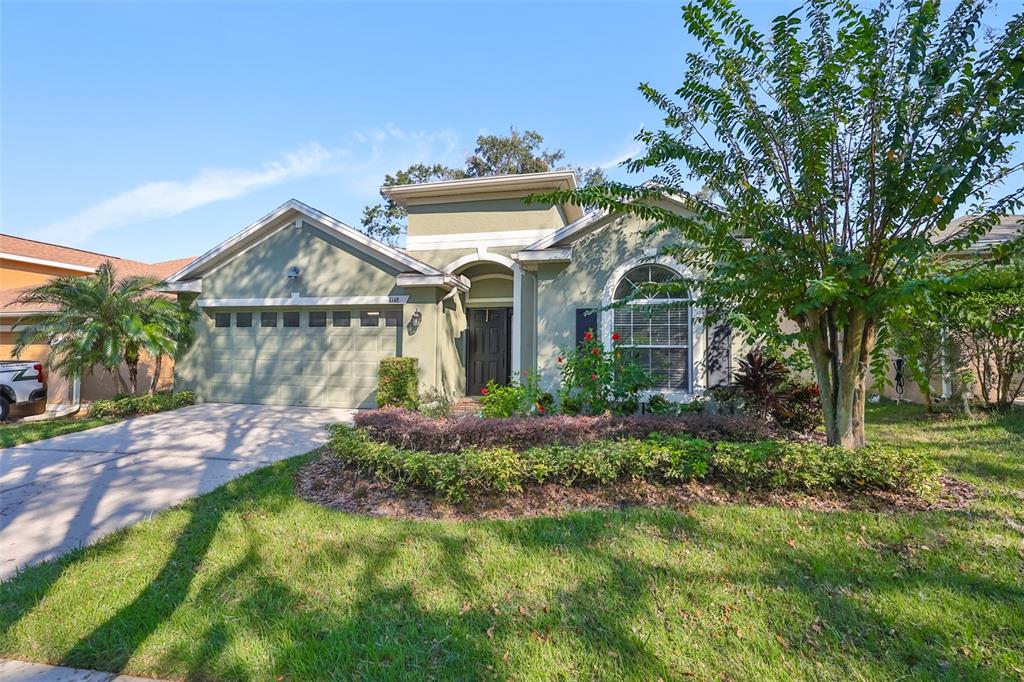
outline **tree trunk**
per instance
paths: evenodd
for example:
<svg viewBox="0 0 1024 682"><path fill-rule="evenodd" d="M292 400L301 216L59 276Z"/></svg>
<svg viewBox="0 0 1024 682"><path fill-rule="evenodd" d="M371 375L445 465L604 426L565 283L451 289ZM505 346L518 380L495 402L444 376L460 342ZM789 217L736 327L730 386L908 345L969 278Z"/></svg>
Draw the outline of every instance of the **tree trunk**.
<svg viewBox="0 0 1024 682"><path fill-rule="evenodd" d="M138 361L126 362L129 374L129 378L130 394L134 396L137 392L138 382Z"/></svg>
<svg viewBox="0 0 1024 682"><path fill-rule="evenodd" d="M153 368L153 372L148 390L148 395L153 395L156 391L158 384L162 367L162 362L163 354L158 354L155 359L155 362Z"/></svg>
<svg viewBox="0 0 1024 682"><path fill-rule="evenodd" d="M875 341L875 323L862 309L852 308L843 312L845 323L840 325L837 321L839 311L832 309L810 311L797 319L807 336L807 342L821 396L827 444L849 448L861 448L866 444L864 429L866 397L866 378Z"/></svg>
<svg viewBox="0 0 1024 682"><path fill-rule="evenodd" d="M107 370L114 382L117 389L118 394L124 395L128 395L128 388L121 373L119 367L114 367L112 368L108 367Z"/></svg>

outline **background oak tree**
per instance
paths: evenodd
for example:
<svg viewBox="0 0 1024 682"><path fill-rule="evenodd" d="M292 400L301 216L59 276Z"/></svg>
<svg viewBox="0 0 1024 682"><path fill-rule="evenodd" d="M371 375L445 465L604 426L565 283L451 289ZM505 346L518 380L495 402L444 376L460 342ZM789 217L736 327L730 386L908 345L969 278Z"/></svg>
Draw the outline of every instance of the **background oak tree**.
<svg viewBox="0 0 1024 682"><path fill-rule="evenodd" d="M453 168L438 164L415 164L406 169L385 176L383 186L392 186L496 175L535 173L564 168L565 153L562 149L550 150L543 147L544 137L534 130L519 131L512 126L507 135L481 135L477 137L475 151L466 158L464 168ZM364 208L361 223L364 232L369 236L389 244L395 244L405 231L407 214L404 208L382 194L382 202ZM575 167L582 186L603 182L605 178L602 169Z"/></svg>

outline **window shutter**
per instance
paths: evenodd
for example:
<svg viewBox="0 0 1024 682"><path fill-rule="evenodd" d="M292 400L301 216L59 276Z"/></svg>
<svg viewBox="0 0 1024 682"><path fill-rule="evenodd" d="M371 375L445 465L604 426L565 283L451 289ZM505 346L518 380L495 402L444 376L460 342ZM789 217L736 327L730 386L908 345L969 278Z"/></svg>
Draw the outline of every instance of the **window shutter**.
<svg viewBox="0 0 1024 682"><path fill-rule="evenodd" d="M585 332L589 330L593 331L595 336L599 336L598 323L598 309L579 308L575 310L576 331L575 338L576 346L583 342Z"/></svg>
<svg viewBox="0 0 1024 682"><path fill-rule="evenodd" d="M728 385L731 381L731 328L726 324L717 324L708 331L708 339L706 355L707 381L709 387Z"/></svg>

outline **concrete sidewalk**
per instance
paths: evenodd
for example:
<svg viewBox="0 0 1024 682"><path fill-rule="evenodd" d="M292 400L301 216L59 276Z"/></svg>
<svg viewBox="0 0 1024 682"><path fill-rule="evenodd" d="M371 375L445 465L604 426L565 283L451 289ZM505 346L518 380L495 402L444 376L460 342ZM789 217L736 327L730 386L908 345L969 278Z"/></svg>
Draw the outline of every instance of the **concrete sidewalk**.
<svg viewBox="0 0 1024 682"><path fill-rule="evenodd" d="M153 682L153 678L142 678L126 676L111 673L33 663L4 659L0 659L0 682Z"/></svg>

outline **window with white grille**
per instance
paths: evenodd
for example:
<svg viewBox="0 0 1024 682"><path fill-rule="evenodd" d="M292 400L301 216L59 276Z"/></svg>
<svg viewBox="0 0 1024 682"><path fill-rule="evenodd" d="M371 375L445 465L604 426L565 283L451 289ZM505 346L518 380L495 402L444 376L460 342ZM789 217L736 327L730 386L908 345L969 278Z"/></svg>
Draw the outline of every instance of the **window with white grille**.
<svg viewBox="0 0 1024 682"><path fill-rule="evenodd" d="M659 265L643 265L628 271L615 287L613 301L626 303L612 310L612 331L619 336L616 344L646 370L655 382L654 390L667 391L690 391L690 367L691 314L688 290L679 275L669 268Z"/></svg>

